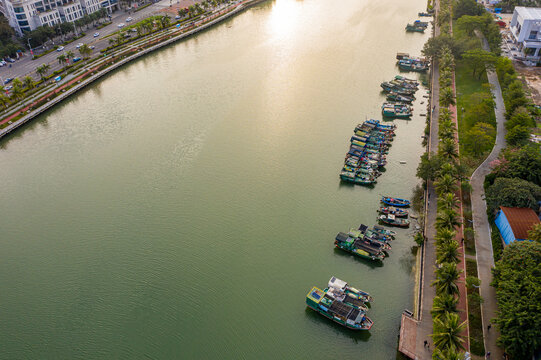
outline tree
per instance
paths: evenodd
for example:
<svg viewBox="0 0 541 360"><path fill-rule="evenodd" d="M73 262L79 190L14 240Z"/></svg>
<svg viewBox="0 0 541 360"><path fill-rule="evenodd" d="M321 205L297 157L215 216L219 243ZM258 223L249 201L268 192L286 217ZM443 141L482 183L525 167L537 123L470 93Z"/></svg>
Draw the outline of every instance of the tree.
<svg viewBox="0 0 541 360"><path fill-rule="evenodd" d="M67 58L65 54L62 54L58 56L57 59L60 65L65 66Z"/></svg>
<svg viewBox="0 0 541 360"><path fill-rule="evenodd" d="M455 192L457 189L457 181L451 175L447 174L442 176L441 176L436 180L434 185L435 185L438 195Z"/></svg>
<svg viewBox="0 0 541 360"><path fill-rule="evenodd" d="M441 350L437 348L436 348L432 355L432 359L435 360L462 360L465 358L463 353L460 353L449 349L447 350Z"/></svg>
<svg viewBox="0 0 541 360"><path fill-rule="evenodd" d="M535 121L530 114L528 110L524 107L517 107L510 118L505 122L505 126L507 130L510 130L516 126L521 126L529 128L532 128L536 126Z"/></svg>
<svg viewBox="0 0 541 360"><path fill-rule="evenodd" d="M458 270L456 264L452 263L443 263L435 272L436 276L436 280L433 281L432 286L435 286L438 295L443 294L454 295L459 293L457 282L462 271Z"/></svg>
<svg viewBox="0 0 541 360"><path fill-rule="evenodd" d="M435 236L437 246L442 246L440 245L448 243L450 242L455 241L456 233L456 231L451 228L439 228L441 229L437 229L436 238Z"/></svg>
<svg viewBox="0 0 541 360"><path fill-rule="evenodd" d="M459 246L456 240L452 241L438 246L436 253L437 257L437 263L441 264L444 263L459 263L459 255L458 250Z"/></svg>
<svg viewBox="0 0 541 360"><path fill-rule="evenodd" d="M67 51L65 54L68 59L68 60L72 60L75 56L73 52L70 50L71 51Z"/></svg>
<svg viewBox="0 0 541 360"><path fill-rule="evenodd" d="M460 324L460 319L458 314L454 313L447 313L442 317L434 320L433 334L431 336L436 348L445 351L449 350L455 352L459 349L464 349L463 342L465 341L460 337L460 333L466 328L466 322Z"/></svg>
<svg viewBox="0 0 541 360"><path fill-rule="evenodd" d="M522 241L512 243L504 249L502 258L496 263L493 272L493 281L491 285L495 287L499 311L494 321L500 329L500 335L498 342L513 359L531 359L535 350L541 348L541 276L540 272L541 256L541 243Z"/></svg>
<svg viewBox="0 0 541 360"><path fill-rule="evenodd" d="M509 145L517 147L521 147L527 145L529 141L530 135L530 131L527 127L521 126L516 126L507 132L505 139Z"/></svg>
<svg viewBox="0 0 541 360"><path fill-rule="evenodd" d="M439 196L438 201L438 208L444 210L452 209L457 206L458 202L458 200L456 197L453 193L449 192L450 193L443 193Z"/></svg>
<svg viewBox="0 0 541 360"><path fill-rule="evenodd" d="M437 296L433 299L433 304L431 313L433 319L444 317L446 313L452 313L457 312L457 306L458 300L455 296L446 294L441 295Z"/></svg>
<svg viewBox="0 0 541 360"><path fill-rule="evenodd" d="M478 72L478 79L480 79L483 72L485 68L490 70L494 69L497 58L493 53L480 49L473 49L465 52L462 56L463 60L472 68L474 77Z"/></svg>
<svg viewBox="0 0 541 360"><path fill-rule="evenodd" d="M444 139L440 141L439 146L439 154L443 159L445 161L453 161L457 159L458 157L457 147L455 141L455 139Z"/></svg>
<svg viewBox="0 0 541 360"><path fill-rule="evenodd" d="M470 36L474 35L474 31L477 30L484 32L484 30L487 26L486 19L480 16L472 16L466 15L460 17L456 22L458 30L461 31Z"/></svg>
<svg viewBox="0 0 541 360"><path fill-rule="evenodd" d="M541 186L541 154L539 150L539 145L532 144L522 148L515 152L512 152L508 155L505 156L509 162L504 170L506 177L517 177L534 183Z"/></svg>
<svg viewBox="0 0 541 360"><path fill-rule="evenodd" d="M509 118L511 114L513 114L516 109L520 107L528 104L528 100L525 95L522 84L521 80L515 79L517 80L512 81L504 92L503 94L506 111L506 116Z"/></svg>
<svg viewBox="0 0 541 360"><path fill-rule="evenodd" d="M29 90L34 88L35 86L35 84L33 80L30 76L26 76L23 80L23 84L25 88Z"/></svg>
<svg viewBox="0 0 541 360"><path fill-rule="evenodd" d="M439 228L444 228L453 229L461 224L460 218L458 213L454 210L450 210L449 209L442 211L438 212L438 214L436 218L436 226Z"/></svg>
<svg viewBox="0 0 541 360"><path fill-rule="evenodd" d="M453 90L451 87L446 87L442 89L441 88L439 97L440 105L444 107L448 107L450 105L454 105L455 103L455 98Z"/></svg>
<svg viewBox="0 0 541 360"><path fill-rule="evenodd" d="M7 108L10 101L9 102L9 98L2 93L1 95L0 93L0 103L5 110Z"/></svg>
<svg viewBox="0 0 541 360"><path fill-rule="evenodd" d="M46 75L50 68L50 65L46 64L42 64L42 65L37 67L36 70L37 73L41 78L43 80L45 79L45 75Z"/></svg>
<svg viewBox="0 0 541 360"><path fill-rule="evenodd" d="M442 161L440 157L432 155L429 159L429 155L426 151L421 157L421 160L418 166L416 176L421 179L425 180L435 180L436 175L441 167Z"/></svg>
<svg viewBox="0 0 541 360"><path fill-rule="evenodd" d="M528 181L516 178L497 178L494 183L486 190L486 198L488 213L494 213L500 206L515 207L522 207L536 209L538 208L537 202L541 197L541 187Z"/></svg>
<svg viewBox="0 0 541 360"><path fill-rule="evenodd" d="M461 54L461 49L459 44L455 41L453 37L446 33L442 33L442 34L436 37L432 37L428 39L423 48L422 53L425 56L431 58L439 58L440 54L445 50L443 49L449 49L455 58Z"/></svg>
<svg viewBox="0 0 541 360"><path fill-rule="evenodd" d="M159 20L159 23L162 29L168 27L170 25L171 19L166 15L162 15L164 16L160 16L158 20Z"/></svg>
<svg viewBox="0 0 541 360"><path fill-rule="evenodd" d="M19 84L14 84L12 89L11 92L11 97L16 101L22 99L24 96L24 92L21 85Z"/></svg>
<svg viewBox="0 0 541 360"><path fill-rule="evenodd" d="M467 131L464 137L463 143L465 150L469 153L475 156L479 156L491 150L494 145L496 131L493 126L487 123L482 122L478 122L475 126Z"/></svg>
<svg viewBox="0 0 541 360"><path fill-rule="evenodd" d="M78 49L80 53L83 57L87 57L92 53L92 49L86 44L83 44L83 45L78 48L80 49Z"/></svg>
<svg viewBox="0 0 541 360"><path fill-rule="evenodd" d="M528 232L528 239L534 241L541 242L541 224L535 224Z"/></svg>
<svg viewBox="0 0 541 360"><path fill-rule="evenodd" d="M483 6L479 4L474 0L459 0L454 4L453 11L453 15L454 19L458 19L466 15L478 16L483 14L485 10Z"/></svg>

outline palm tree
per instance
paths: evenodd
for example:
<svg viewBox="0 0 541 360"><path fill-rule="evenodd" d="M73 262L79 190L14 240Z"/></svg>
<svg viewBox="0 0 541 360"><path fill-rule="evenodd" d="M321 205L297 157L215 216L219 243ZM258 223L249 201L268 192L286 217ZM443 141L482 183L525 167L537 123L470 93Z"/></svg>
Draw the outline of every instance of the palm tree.
<svg viewBox="0 0 541 360"><path fill-rule="evenodd" d="M143 33L143 26L142 28L141 24L137 24L135 28L136 28L137 34L140 37Z"/></svg>
<svg viewBox="0 0 541 360"><path fill-rule="evenodd" d="M444 317L434 320L434 325L432 337L435 347L443 351L450 351L455 352L459 349L464 349L463 342L465 341L460 337L460 333L465 329L466 322L460 324L460 319L458 314L454 313L447 313Z"/></svg>
<svg viewBox="0 0 541 360"><path fill-rule="evenodd" d="M435 360L463 360L464 358L464 354L456 352L450 349L443 351L437 348L436 348L432 355L432 359Z"/></svg>
<svg viewBox="0 0 541 360"><path fill-rule="evenodd" d="M65 54L68 60L68 61L74 58L75 57L74 53L70 50L71 51L67 51Z"/></svg>
<svg viewBox="0 0 541 360"><path fill-rule="evenodd" d="M12 89L11 92L11 96L16 100L22 99L24 96L24 92L21 85L17 84L14 84Z"/></svg>
<svg viewBox="0 0 541 360"><path fill-rule="evenodd" d="M92 52L92 50L87 44L83 44L79 49L80 54L84 57L88 57Z"/></svg>
<svg viewBox="0 0 541 360"><path fill-rule="evenodd" d="M13 87L17 86L18 87L22 88L23 85L20 79L19 78L15 78L12 83Z"/></svg>
<svg viewBox="0 0 541 360"><path fill-rule="evenodd" d="M445 108L440 108L439 115L439 120L440 122L444 121L448 121L451 120L451 113L449 109Z"/></svg>
<svg viewBox="0 0 541 360"><path fill-rule="evenodd" d="M442 193L438 199L437 201L438 203L438 209L445 210L449 209L453 209L457 204L458 200L454 194L450 192L448 193Z"/></svg>
<svg viewBox="0 0 541 360"><path fill-rule="evenodd" d="M442 228L437 230L436 237L435 236L437 246L441 246L443 244L450 243L448 242L455 241L456 231L446 228Z"/></svg>
<svg viewBox="0 0 541 360"><path fill-rule="evenodd" d="M0 103L5 110L7 108L10 101L9 102L9 98L2 93L1 95L0 93Z"/></svg>
<svg viewBox="0 0 541 360"><path fill-rule="evenodd" d="M438 295L443 294L455 295L459 293L457 282L462 271L457 269L456 264L452 263L443 263L435 272L436 276L436 280L432 281L432 286L435 286Z"/></svg>
<svg viewBox="0 0 541 360"><path fill-rule="evenodd" d="M448 174L444 174L446 175L441 176L436 180L434 184L436 188L438 195L455 192L457 188L457 183L455 179L450 175Z"/></svg>
<svg viewBox="0 0 541 360"><path fill-rule="evenodd" d="M453 229L461 224L458 213L455 211L450 209L439 212L436 218L436 226L439 228L444 228Z"/></svg>
<svg viewBox="0 0 541 360"><path fill-rule="evenodd" d="M446 313L452 313L457 312L457 308L458 298L452 295L442 294L443 295L436 296L433 300L433 304L431 312L432 318L434 319L443 317Z"/></svg>
<svg viewBox="0 0 541 360"><path fill-rule="evenodd" d="M450 105L454 105L455 101L453 89L449 87L446 87L442 89L441 88L440 93L439 100L441 105L445 107L447 107Z"/></svg>
<svg viewBox="0 0 541 360"><path fill-rule="evenodd" d="M446 159L452 161L458 158L458 154L456 145L454 139L442 139L444 140L440 141L439 148L439 154L443 156Z"/></svg>
<svg viewBox="0 0 541 360"><path fill-rule="evenodd" d="M49 65L45 64L41 64L43 65L37 67L36 70L37 73L41 78L43 80L45 79L45 75L48 71L49 69Z"/></svg>
<svg viewBox="0 0 541 360"><path fill-rule="evenodd" d="M455 123L451 120L446 120L444 121L440 119L440 121L438 133L440 139L453 139L456 131Z"/></svg>
<svg viewBox="0 0 541 360"><path fill-rule="evenodd" d="M453 164L449 163L444 163L440 168L438 172L438 176L441 177L445 175L448 175L454 178L455 176L456 171L456 167Z"/></svg>
<svg viewBox="0 0 541 360"><path fill-rule="evenodd" d="M452 241L438 246L436 253L437 257L437 263L441 264L444 263L459 263L459 255L458 250L459 246L456 240Z"/></svg>
<svg viewBox="0 0 541 360"><path fill-rule="evenodd" d="M30 76L26 76L23 80L23 85L24 83L25 88L29 90L34 88L35 86L35 84L33 80Z"/></svg>
<svg viewBox="0 0 541 360"><path fill-rule="evenodd" d="M170 24L171 20L168 15L164 15L159 17L159 24L160 24L162 29L168 27Z"/></svg>

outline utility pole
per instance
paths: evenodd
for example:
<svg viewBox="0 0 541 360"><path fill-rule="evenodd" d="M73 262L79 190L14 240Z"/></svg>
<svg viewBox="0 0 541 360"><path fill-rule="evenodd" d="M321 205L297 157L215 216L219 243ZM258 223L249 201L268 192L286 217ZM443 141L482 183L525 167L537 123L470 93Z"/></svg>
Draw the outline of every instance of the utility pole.
<svg viewBox="0 0 541 360"><path fill-rule="evenodd" d="M34 59L34 56L33 51L31 47L30 42L31 38L27 38L29 39L27 40L29 49L32 56L32 59Z"/></svg>

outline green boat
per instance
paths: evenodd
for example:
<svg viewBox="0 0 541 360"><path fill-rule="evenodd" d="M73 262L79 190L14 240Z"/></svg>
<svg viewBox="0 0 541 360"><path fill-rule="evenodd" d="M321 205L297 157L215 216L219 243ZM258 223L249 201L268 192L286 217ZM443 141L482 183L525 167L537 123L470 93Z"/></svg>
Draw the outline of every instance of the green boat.
<svg viewBox="0 0 541 360"><path fill-rule="evenodd" d="M329 282L329 286L323 290L316 287L312 288L306 297L306 304L313 310L343 326L353 330L370 330L373 325L373 321L366 316L367 309L364 304L372 299L369 294L348 286L347 283L333 276Z"/></svg>
<svg viewBox="0 0 541 360"><path fill-rule="evenodd" d="M387 102L382 105L382 112L383 116L397 118L408 118L412 116L412 107L406 104L402 103Z"/></svg>
<svg viewBox="0 0 541 360"><path fill-rule="evenodd" d="M407 24L406 29L407 32L424 32L426 28L424 27L417 26L414 24Z"/></svg>
<svg viewBox="0 0 541 360"><path fill-rule="evenodd" d="M385 255L383 251L379 248L370 245L365 242L361 239L353 237L346 233L340 232L335 239L335 246L343 250L351 253L362 258L371 260L376 261L380 261L384 259Z"/></svg>

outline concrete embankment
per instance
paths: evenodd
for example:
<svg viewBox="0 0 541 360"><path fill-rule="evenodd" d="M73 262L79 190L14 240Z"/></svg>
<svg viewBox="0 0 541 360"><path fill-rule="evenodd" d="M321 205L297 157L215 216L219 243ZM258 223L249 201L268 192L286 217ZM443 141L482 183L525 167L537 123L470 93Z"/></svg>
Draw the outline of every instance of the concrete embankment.
<svg viewBox="0 0 541 360"><path fill-rule="evenodd" d="M16 129L32 120L39 115L55 106L70 96L97 80L115 70L136 59L161 48L185 39L210 28L231 17L257 4L267 1L268 0L248 0L236 6L236 7L232 10L215 19L200 25L189 31L173 37L136 53L114 63L108 67L83 80L71 88L39 107L33 110L29 113L0 130L0 138L4 137Z"/></svg>

